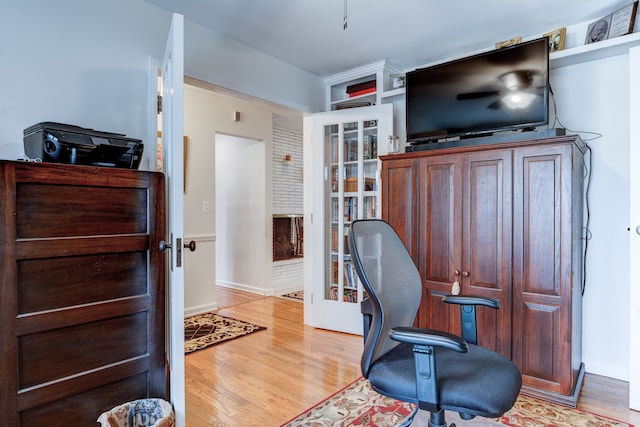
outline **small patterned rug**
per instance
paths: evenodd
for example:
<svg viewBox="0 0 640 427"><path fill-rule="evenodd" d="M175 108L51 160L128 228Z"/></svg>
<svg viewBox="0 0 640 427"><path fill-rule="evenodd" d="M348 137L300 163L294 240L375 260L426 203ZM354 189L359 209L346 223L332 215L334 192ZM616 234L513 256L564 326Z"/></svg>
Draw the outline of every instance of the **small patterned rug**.
<svg viewBox="0 0 640 427"><path fill-rule="evenodd" d="M304 292L302 289L301 291L297 291L281 295L281 297L294 300L301 302L304 302Z"/></svg>
<svg viewBox="0 0 640 427"><path fill-rule="evenodd" d="M211 346L256 332L267 328L209 312L189 317L184 319L185 331L185 353L190 353Z"/></svg>
<svg viewBox="0 0 640 427"><path fill-rule="evenodd" d="M354 426L389 427L402 423L415 412L415 405L399 401L380 395L371 389L367 380L359 379L280 427L337 427ZM457 413L446 411L446 418L448 423L454 422L459 426L561 427L587 426L592 427L633 427L633 425L610 418L555 404L521 394L513 408L499 419L485 419L477 417L469 421L461 421ZM429 415L426 411L420 411L413 420L412 427L427 427Z"/></svg>

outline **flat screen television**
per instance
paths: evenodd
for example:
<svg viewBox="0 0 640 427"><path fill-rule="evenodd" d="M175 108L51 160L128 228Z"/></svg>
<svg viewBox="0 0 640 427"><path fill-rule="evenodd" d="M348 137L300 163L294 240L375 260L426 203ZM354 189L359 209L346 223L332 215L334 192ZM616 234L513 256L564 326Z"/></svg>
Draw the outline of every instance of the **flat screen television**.
<svg viewBox="0 0 640 427"><path fill-rule="evenodd" d="M549 40L545 37L515 45L412 71L406 74L406 125L408 142L414 144L444 140L454 137L465 137L485 135L499 131L532 128L548 124L549 71Z"/></svg>

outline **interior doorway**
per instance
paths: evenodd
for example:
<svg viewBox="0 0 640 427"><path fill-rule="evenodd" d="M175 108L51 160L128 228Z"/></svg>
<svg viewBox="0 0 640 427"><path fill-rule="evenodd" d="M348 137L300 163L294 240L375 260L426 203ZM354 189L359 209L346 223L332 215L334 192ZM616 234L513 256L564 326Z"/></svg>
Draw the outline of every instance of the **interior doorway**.
<svg viewBox="0 0 640 427"><path fill-rule="evenodd" d="M248 138L215 133L215 207L217 248L216 253L216 283L220 286L227 286L235 289L250 291L264 289L263 283L267 264L267 256L265 250L267 230L266 217L265 164L265 145L263 141Z"/></svg>

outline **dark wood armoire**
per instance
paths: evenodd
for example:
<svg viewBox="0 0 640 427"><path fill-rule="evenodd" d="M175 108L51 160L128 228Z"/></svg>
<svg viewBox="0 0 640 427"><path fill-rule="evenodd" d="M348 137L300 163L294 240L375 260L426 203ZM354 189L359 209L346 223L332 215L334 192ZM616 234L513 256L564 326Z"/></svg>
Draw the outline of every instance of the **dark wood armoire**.
<svg viewBox="0 0 640 427"><path fill-rule="evenodd" d="M148 397L168 397L165 369L165 256L158 251L159 241L164 237L165 219L164 179L162 174L114 168L3 161L0 165L0 414L2 426L82 426L95 425L97 417L103 412L128 401Z"/></svg>
<svg viewBox="0 0 640 427"><path fill-rule="evenodd" d="M420 326L460 333L460 308L443 303L441 297L452 291L454 282L459 282L462 294L492 297L500 300L501 310L478 309L479 344L499 352L513 360L523 374L523 391L575 407L584 371L581 356L581 318L583 262L583 224L584 182L587 175L583 158L587 148L576 135L420 151L382 158L382 215L399 233L412 255L422 275L424 293L416 324Z"/></svg>

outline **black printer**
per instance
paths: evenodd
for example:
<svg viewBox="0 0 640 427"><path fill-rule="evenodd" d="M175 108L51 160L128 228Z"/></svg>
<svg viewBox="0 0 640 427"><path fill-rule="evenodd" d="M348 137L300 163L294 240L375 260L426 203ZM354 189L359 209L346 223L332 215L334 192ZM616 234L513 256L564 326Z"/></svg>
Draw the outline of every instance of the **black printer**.
<svg viewBox="0 0 640 427"><path fill-rule="evenodd" d="M25 129L23 138L25 154L29 159L40 159L45 162L114 167L123 168L138 169L141 161L144 147L141 140L126 137L126 135L93 130L73 125L51 122L42 122Z"/></svg>

